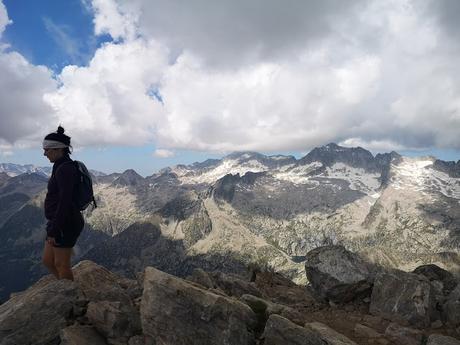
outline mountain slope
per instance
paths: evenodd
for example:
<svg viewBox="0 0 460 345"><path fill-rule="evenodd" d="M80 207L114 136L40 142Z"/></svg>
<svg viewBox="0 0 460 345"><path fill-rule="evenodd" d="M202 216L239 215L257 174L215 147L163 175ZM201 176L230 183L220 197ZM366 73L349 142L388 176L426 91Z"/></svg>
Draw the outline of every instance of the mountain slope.
<svg viewBox="0 0 460 345"><path fill-rule="evenodd" d="M324 244L340 244L386 266L410 269L423 263L437 263L460 275L460 193L459 162L444 162L431 157L409 158L394 152L374 155L362 148L346 148L330 144L316 149L298 160L290 156L268 156L252 152L233 153L221 159L171 167L144 178L132 170L95 178L95 192L99 208L84 211L90 236L79 242L78 257L85 256L119 272L130 275L148 265L155 265L170 273L186 276L195 266L237 272L253 262L280 272L298 282L305 282L302 261L308 251ZM42 201L47 180L32 174L8 178L0 187L0 233L4 231L6 222L15 217L25 217L20 209L29 204L40 206L36 198ZM17 221L16 235L28 238L32 233ZM28 269L36 270L37 266L31 262ZM8 229L5 240L14 233ZM13 246L20 245L15 238Z"/></svg>

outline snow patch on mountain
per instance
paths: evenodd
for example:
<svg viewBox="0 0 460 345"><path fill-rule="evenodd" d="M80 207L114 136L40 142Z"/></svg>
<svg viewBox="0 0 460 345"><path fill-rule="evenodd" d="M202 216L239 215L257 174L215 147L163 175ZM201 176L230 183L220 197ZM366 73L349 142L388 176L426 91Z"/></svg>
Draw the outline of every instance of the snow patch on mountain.
<svg viewBox="0 0 460 345"><path fill-rule="evenodd" d="M399 165L392 165L392 173L391 184L394 189L400 189L404 190L409 189L419 192L431 194L436 193L440 193L448 197L460 199L460 180L457 178L453 178L443 172L431 168L434 162L434 159L404 157Z"/></svg>
<svg viewBox="0 0 460 345"><path fill-rule="evenodd" d="M335 163L330 167L326 168L325 172L319 175L319 177L335 178L344 180L349 182L349 189L355 190L363 192L367 194L375 194L376 190L380 189L381 184L379 180L381 174L377 173L370 173L361 168L354 168L347 165L343 163Z"/></svg>
<svg viewBox="0 0 460 345"><path fill-rule="evenodd" d="M280 155L275 155L273 156L269 156L270 159L279 161L284 160L288 160L291 158L286 156Z"/></svg>
<svg viewBox="0 0 460 345"><path fill-rule="evenodd" d="M29 164L25 165L21 165L12 163L0 163L0 172L4 172L10 176L10 177L14 177L25 173L36 173L46 177L49 177L51 174L52 167L39 167Z"/></svg>
<svg viewBox="0 0 460 345"><path fill-rule="evenodd" d="M241 177L248 172L263 172L269 170L267 166L256 160L251 160L242 163L240 160L228 159L229 160L224 160L216 167L202 173L194 173L189 170L183 169L172 171L177 174L180 180L184 184L193 184L206 183L211 184L228 174L234 174L232 175L240 174Z"/></svg>
<svg viewBox="0 0 460 345"><path fill-rule="evenodd" d="M320 162L312 162L312 163L304 165L297 166L289 170L285 169L281 169L277 172L273 174L276 179L287 181L296 184L320 184L316 181L312 181L309 175L317 169L322 167L324 165Z"/></svg>
<svg viewBox="0 0 460 345"><path fill-rule="evenodd" d="M431 174L427 180L426 178L426 183L431 189L451 198L460 199L460 179L456 178L449 177L449 175L443 172L438 171L433 169L429 169L431 170Z"/></svg>

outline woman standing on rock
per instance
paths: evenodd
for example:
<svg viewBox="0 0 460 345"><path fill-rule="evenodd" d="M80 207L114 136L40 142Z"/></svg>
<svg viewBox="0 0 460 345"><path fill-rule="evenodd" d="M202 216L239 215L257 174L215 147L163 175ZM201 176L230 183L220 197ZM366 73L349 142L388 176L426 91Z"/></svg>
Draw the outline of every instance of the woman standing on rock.
<svg viewBox="0 0 460 345"><path fill-rule="evenodd" d="M44 204L45 214L47 221L46 230L47 234L44 248L43 259L43 263L56 278L73 280L73 274L71 268L71 258L72 250L83 228L84 222L83 218L78 208L73 201L73 197L78 181L78 173L77 168L70 157L70 137L64 134L64 128L59 126L57 131L49 134L44 138L43 145L44 154L53 164L52 173L48 183L48 188Z"/></svg>

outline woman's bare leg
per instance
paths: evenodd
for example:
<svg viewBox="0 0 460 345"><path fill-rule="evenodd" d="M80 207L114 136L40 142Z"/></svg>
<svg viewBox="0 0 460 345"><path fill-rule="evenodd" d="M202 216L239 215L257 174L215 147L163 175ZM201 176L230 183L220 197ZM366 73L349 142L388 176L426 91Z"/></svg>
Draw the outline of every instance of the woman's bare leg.
<svg viewBox="0 0 460 345"><path fill-rule="evenodd" d="M74 280L74 279L71 267L71 262L72 248L61 248L53 247L54 255L54 265L57 270L59 279L63 279Z"/></svg>
<svg viewBox="0 0 460 345"><path fill-rule="evenodd" d="M42 262L44 265L50 272L52 274L57 278L59 279L59 275L55 265L54 247L49 243L46 240L43 253Z"/></svg>

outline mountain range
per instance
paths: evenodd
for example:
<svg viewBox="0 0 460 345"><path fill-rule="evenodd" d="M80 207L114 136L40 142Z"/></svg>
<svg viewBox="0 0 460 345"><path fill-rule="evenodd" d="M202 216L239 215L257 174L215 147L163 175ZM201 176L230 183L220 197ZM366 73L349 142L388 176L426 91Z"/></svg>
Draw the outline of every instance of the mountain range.
<svg viewBox="0 0 460 345"><path fill-rule="evenodd" d="M198 163L168 167L150 176L142 177L133 170L105 175L93 171L94 185L98 208L85 211L86 227L75 249L75 260L88 259L131 278L148 265L179 276L185 276L198 266L210 272L215 269L230 273L242 272L249 265L261 266L278 272L298 283L306 283L303 261L307 252L321 245L340 244L384 266L409 270L425 263L435 263L460 276L460 162L446 162L430 157L409 158L395 152L373 155L362 147L346 148L332 143L315 149L299 160L292 156L276 155L269 156L254 152L233 153L221 159L212 159ZM11 292L24 289L45 273L40 259L44 236L43 203L49 171L34 168L26 173L16 174L1 164L0 181L0 258L5 264L0 269L0 299L6 299ZM18 172L27 167L13 167Z"/></svg>

